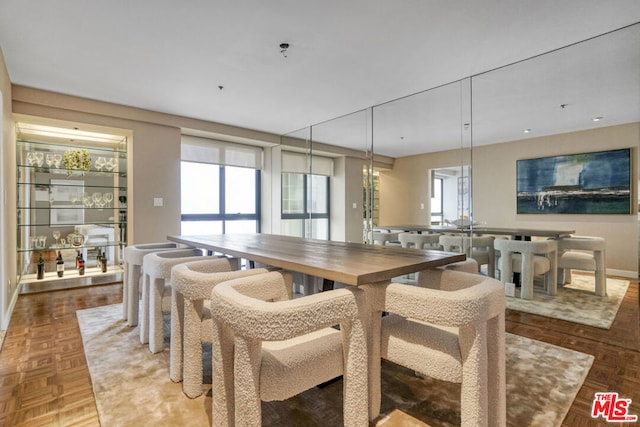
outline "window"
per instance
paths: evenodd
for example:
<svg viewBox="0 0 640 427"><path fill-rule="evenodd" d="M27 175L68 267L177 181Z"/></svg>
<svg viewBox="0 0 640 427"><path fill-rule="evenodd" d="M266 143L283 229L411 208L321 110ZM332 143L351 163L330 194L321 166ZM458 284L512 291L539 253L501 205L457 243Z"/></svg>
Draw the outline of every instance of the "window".
<svg viewBox="0 0 640 427"><path fill-rule="evenodd" d="M195 234L252 233L260 232L260 171L256 169L186 161L181 161L181 233L186 235Z"/></svg>
<svg viewBox="0 0 640 427"><path fill-rule="evenodd" d="M281 232L285 235L329 240L329 176L294 173L282 173L282 212L281 216L282 224Z"/></svg>
<svg viewBox="0 0 640 427"><path fill-rule="evenodd" d="M431 224L438 225L443 224L443 178L434 178L432 182L433 188L433 197L431 197Z"/></svg>

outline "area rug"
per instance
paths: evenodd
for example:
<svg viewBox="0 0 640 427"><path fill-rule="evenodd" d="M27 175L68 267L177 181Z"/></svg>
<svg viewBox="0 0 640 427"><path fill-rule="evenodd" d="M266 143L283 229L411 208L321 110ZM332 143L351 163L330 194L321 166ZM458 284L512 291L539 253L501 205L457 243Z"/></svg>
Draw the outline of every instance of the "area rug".
<svg viewBox="0 0 640 427"><path fill-rule="evenodd" d="M117 304L78 311L77 314L101 424L105 426L134 426L145 425L168 426L211 426L211 376L210 363L205 363L205 394L199 398L189 399L182 393L181 384L172 383L168 377L169 351L153 354L139 342L138 328L129 328L121 318L121 305ZM507 361L507 398L508 426L560 426L593 362L592 356L507 333L506 357ZM413 372L384 361L382 376L383 389L382 414L377 423L380 427L394 424L388 422L399 411L407 415L403 419L412 421L403 425L453 426L460 424L459 385L418 377ZM333 426L342 424L342 380L317 387L284 402L263 403L263 424L276 426ZM209 359L211 347L204 346ZM168 336L168 324L164 333Z"/></svg>
<svg viewBox="0 0 640 427"><path fill-rule="evenodd" d="M524 300L519 297L519 287L516 291L516 297L507 297L506 302L507 308L525 312L605 329L610 329L626 292L630 282L626 280L607 278L607 296L599 297L594 294L594 276L579 274L572 274L572 283L559 286L556 296L549 296L542 290L535 290L533 300Z"/></svg>

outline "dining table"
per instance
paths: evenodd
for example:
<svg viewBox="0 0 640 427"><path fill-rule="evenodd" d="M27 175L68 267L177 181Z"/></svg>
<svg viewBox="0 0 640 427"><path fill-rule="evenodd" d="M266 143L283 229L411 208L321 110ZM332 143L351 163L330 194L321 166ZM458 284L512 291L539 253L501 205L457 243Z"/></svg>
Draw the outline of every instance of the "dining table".
<svg viewBox="0 0 640 427"><path fill-rule="evenodd" d="M379 414L381 391L380 330L382 312L372 310L375 302L384 297L385 285L396 277L465 260L467 255L434 250L412 249L389 246L301 238L281 235L259 233L255 234L178 235L167 236L168 240L193 247L204 249L212 253L217 253L242 258L276 267L358 287L363 290L364 302L361 308L361 317L367 332L369 413L371 419Z"/></svg>
<svg viewBox="0 0 640 427"><path fill-rule="evenodd" d="M428 233L448 233L502 235L511 236L517 239L526 240L531 240L532 237L561 238L570 236L575 234L575 230L567 229L541 228L513 227L497 227L480 225L478 226L467 226L461 227L434 225L403 224L393 225L376 226L375 229L383 231L394 232L403 231L407 232Z"/></svg>

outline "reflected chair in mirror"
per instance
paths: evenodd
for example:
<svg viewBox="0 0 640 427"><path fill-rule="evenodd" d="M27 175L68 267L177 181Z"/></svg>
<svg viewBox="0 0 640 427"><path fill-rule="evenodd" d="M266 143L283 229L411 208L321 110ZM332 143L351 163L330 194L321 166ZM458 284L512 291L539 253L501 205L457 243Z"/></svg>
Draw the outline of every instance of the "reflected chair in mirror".
<svg viewBox="0 0 640 427"><path fill-rule="evenodd" d="M390 313L382 319L381 334L381 357L418 373L439 380L461 384L460 401L462 426L506 426L505 343L505 296L503 286L498 280L481 275L441 269L433 269L421 272L418 286L391 283L386 288L380 310Z"/></svg>
<svg viewBox="0 0 640 427"><path fill-rule="evenodd" d="M135 326L138 324L139 312L140 290L140 281L142 277L142 269L143 257L150 253L161 251L174 250L178 248L178 244L171 242L154 243L125 246L123 253L124 264L123 279L123 319L127 321L128 326Z"/></svg>
<svg viewBox="0 0 640 427"><path fill-rule="evenodd" d="M555 295L557 290L557 240L539 240L531 241L500 239L495 239L494 246L499 253L499 260L500 280L504 283L512 282L513 272L520 273L521 289L520 296L524 299L532 299L534 290L534 276L544 275L544 287L548 295Z"/></svg>
<svg viewBox="0 0 640 427"><path fill-rule="evenodd" d="M149 343L149 350L153 353L157 353L163 350L164 346L163 321L163 313L170 313L171 301L171 292L170 283L172 267L186 262L203 259L203 250L192 248L158 252L145 255L143 262L144 273L143 278L142 303L140 326L140 342L144 344Z"/></svg>
<svg viewBox="0 0 640 427"><path fill-rule="evenodd" d="M390 232L372 231L372 243L375 245L390 245L399 246L400 244L398 237L399 233L394 232Z"/></svg>
<svg viewBox="0 0 640 427"><path fill-rule="evenodd" d="M259 268L244 270L240 270L240 259L223 257L192 261L174 266L171 270L171 285L172 291L171 308L170 366L169 373L170 379L174 382L182 382L183 392L190 398L196 398L202 394L203 372L202 343L212 343L212 335L213 327L211 313L209 308L212 289L218 284L231 279L265 273L270 270L263 268Z"/></svg>
<svg viewBox="0 0 640 427"><path fill-rule="evenodd" d="M563 285L571 282L572 278L571 273L572 269L595 272L595 294L599 296L606 296L606 266L605 239L600 237L584 236L572 236L563 238L557 239L558 249L558 284Z"/></svg>
<svg viewBox="0 0 640 427"><path fill-rule="evenodd" d="M440 237L439 242L444 251L465 253L467 256L476 260L478 264L478 272L480 272L483 265L487 265L487 275L491 277L495 277L495 255L494 242L495 238L492 236L478 236L456 235L444 235Z"/></svg>
<svg viewBox="0 0 640 427"><path fill-rule="evenodd" d="M285 400L304 391L343 375L344 426L368 426L368 401L367 348L365 334L358 308L362 301L363 291L355 287L333 290L291 300L292 278L290 273L278 271L224 282L214 287L211 296L211 310L214 320L212 376L212 418L214 426L261 426L261 401ZM334 329L334 325L340 325L340 330Z"/></svg>
<svg viewBox="0 0 640 427"><path fill-rule="evenodd" d="M440 234L419 234L415 233L403 232L404 233L399 233L397 238L400 243L401 247L406 248L429 249L439 249L439 238Z"/></svg>

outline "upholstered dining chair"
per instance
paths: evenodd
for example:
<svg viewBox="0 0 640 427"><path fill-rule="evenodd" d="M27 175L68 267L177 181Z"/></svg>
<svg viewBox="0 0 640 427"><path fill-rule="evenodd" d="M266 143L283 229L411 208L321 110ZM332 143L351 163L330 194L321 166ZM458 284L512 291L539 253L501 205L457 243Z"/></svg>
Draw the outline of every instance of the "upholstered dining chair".
<svg viewBox="0 0 640 427"><path fill-rule="evenodd" d="M481 275L442 269L433 269L421 272L418 287L391 282L386 288L380 310L390 314L382 318L380 353L382 358L436 379L461 384L461 426L506 426L505 343L505 296L502 284L498 280Z"/></svg>
<svg viewBox="0 0 640 427"><path fill-rule="evenodd" d="M495 238L492 236L478 236L456 235L441 235L438 242L444 251L465 253L467 256L476 260L478 264L478 273L482 265L487 265L487 274L491 277L495 277L495 255L494 242Z"/></svg>
<svg viewBox="0 0 640 427"><path fill-rule="evenodd" d="M134 326L138 325L140 294L140 280L142 276L142 269L143 257L147 254L160 251L173 250L178 249L178 244L171 242L159 242L146 244L130 245L125 247L123 253L124 264L123 279L123 318L129 326Z"/></svg>
<svg viewBox="0 0 640 427"><path fill-rule="evenodd" d="M565 284L571 282L571 270L575 269L589 271L595 272L595 294L599 296L606 296L606 264L605 239L600 237L586 236L571 236L558 239L558 284Z"/></svg>
<svg viewBox="0 0 640 427"><path fill-rule="evenodd" d="M398 239L400 243L402 248L432 249L439 249L439 238L440 234L420 234L407 232L403 232L398 234Z"/></svg>
<svg viewBox="0 0 640 427"><path fill-rule="evenodd" d="M291 300L292 276L286 272L272 272L225 282L214 287L211 296L211 309L214 320L213 367L212 416L213 426L261 426L261 401L284 400L343 374L344 426L368 426L367 345L358 309L363 293L360 289L353 287L332 290ZM340 331L331 327L340 324Z"/></svg>
<svg viewBox="0 0 640 427"><path fill-rule="evenodd" d="M259 268L244 270L240 270L240 259L221 257L217 258L192 261L174 266L171 270L171 286L172 290L171 309L170 367L169 374L171 380L175 382L183 381L183 391L189 398L196 398L202 394L202 378L203 372L202 343L212 343L212 335L213 327L209 304L213 287L225 281L235 278L265 273L270 270L263 268Z"/></svg>
<svg viewBox="0 0 640 427"><path fill-rule="evenodd" d="M373 231L372 236L372 243L376 245L394 245L398 246L399 244L398 237L399 233L393 232L389 232Z"/></svg>
<svg viewBox="0 0 640 427"><path fill-rule="evenodd" d="M164 346L163 325L163 312L170 312L170 305L171 291L170 287L171 271L173 266L186 262L203 259L203 251L199 249L180 249L151 253L144 256L143 261L144 268L142 298L142 308L140 326L140 342L144 344L148 343L151 353L157 353L163 350Z"/></svg>
<svg viewBox="0 0 640 427"><path fill-rule="evenodd" d="M499 260L500 280L504 283L511 282L514 271L520 273L521 285L521 299L532 299L534 288L534 275L544 275L544 285L548 295L555 295L557 290L557 242L553 240L537 240L533 241L500 239L495 239L494 246L499 253Z"/></svg>

